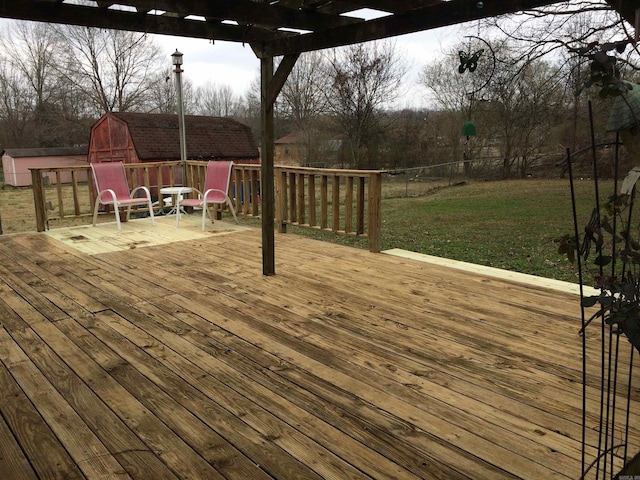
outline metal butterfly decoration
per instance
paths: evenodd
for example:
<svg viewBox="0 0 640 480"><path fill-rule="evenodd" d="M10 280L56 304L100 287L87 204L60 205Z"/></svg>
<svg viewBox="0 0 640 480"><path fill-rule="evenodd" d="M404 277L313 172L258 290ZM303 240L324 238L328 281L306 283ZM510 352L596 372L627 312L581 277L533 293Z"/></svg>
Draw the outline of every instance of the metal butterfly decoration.
<svg viewBox="0 0 640 480"><path fill-rule="evenodd" d="M484 52L484 48L478 50L470 56L465 52L461 50L459 52L460 64L458 68L459 73L463 73L467 70L471 73L475 71L478 65L478 62L481 56Z"/></svg>

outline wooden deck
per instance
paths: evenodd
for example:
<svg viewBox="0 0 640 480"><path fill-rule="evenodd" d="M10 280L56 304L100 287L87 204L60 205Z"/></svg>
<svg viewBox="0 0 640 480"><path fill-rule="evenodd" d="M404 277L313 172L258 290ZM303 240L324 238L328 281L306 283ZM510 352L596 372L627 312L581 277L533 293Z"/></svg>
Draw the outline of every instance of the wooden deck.
<svg viewBox="0 0 640 480"><path fill-rule="evenodd" d="M223 235L206 235L160 245L136 245L104 253L88 254L41 232L0 236L0 479L268 479L434 478L441 479L576 479L581 473L582 374L578 300L575 295L403 258L314 241L289 234L276 236L276 276L262 277L260 230L247 229ZM588 377L589 425L598 428L595 413L600 396L599 367L594 363ZM632 456L639 449L638 415L631 417ZM640 396L634 388L631 411L638 413ZM586 439L594 445L597 437L590 431Z"/></svg>

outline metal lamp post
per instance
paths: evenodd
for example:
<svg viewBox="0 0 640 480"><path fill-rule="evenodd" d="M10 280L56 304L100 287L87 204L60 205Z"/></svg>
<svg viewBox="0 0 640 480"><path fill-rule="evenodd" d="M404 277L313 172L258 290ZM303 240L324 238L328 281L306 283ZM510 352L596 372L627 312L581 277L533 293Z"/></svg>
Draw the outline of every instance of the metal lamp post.
<svg viewBox="0 0 640 480"><path fill-rule="evenodd" d="M177 95L177 108L179 128L180 146L180 157L182 162L186 161L186 144L185 125L183 101L182 90L182 79L181 75L183 71L181 67L183 62L183 54L177 50L171 55L174 67Z"/></svg>

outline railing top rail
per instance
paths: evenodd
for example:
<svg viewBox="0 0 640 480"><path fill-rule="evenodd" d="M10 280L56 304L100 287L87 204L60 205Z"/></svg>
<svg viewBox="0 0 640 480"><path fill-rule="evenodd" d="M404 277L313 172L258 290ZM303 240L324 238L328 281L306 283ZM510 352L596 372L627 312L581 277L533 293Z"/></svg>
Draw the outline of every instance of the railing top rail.
<svg viewBox="0 0 640 480"><path fill-rule="evenodd" d="M89 170L90 166L87 164L86 166L82 165L69 166L47 167L27 167L31 171L42 171L46 172L65 171Z"/></svg>
<svg viewBox="0 0 640 480"><path fill-rule="evenodd" d="M141 168L150 167L167 166L171 166L178 165L182 162L178 161L160 161L156 162L148 162L126 163L124 164L125 168Z"/></svg>
<svg viewBox="0 0 640 480"><path fill-rule="evenodd" d="M126 163L124 164L125 168L144 168L162 166L172 166L180 164L180 161L162 161L158 162L148 162ZM90 167L90 163L85 165L62 166L52 167L29 167L29 170L34 171L63 171L84 170L88 170Z"/></svg>
<svg viewBox="0 0 640 480"><path fill-rule="evenodd" d="M380 174L384 172L383 170L369 170L347 169L331 169L307 167L287 166L280 166L276 165L275 168L297 173L310 173L325 174L343 176L368 177L373 174Z"/></svg>
<svg viewBox="0 0 640 480"><path fill-rule="evenodd" d="M208 164L210 160L186 160L185 163L191 165L206 165ZM250 166L254 166L258 168L260 168L261 165L258 163L244 163L240 161L233 160L234 164L235 165ZM214 161L216 160L212 160L210 161Z"/></svg>

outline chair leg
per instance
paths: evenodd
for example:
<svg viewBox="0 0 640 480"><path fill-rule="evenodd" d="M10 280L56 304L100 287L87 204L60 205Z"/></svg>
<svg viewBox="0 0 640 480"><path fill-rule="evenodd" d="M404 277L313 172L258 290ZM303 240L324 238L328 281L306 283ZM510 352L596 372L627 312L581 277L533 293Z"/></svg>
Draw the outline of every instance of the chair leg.
<svg viewBox="0 0 640 480"><path fill-rule="evenodd" d="M238 224L239 223L237 218L235 210L229 197L227 195L226 200L227 204L234 218L236 224Z"/></svg>
<svg viewBox="0 0 640 480"><path fill-rule="evenodd" d="M204 232L205 230L206 218L208 207L209 206L205 203L203 203L202 208L203 212L202 217L202 231Z"/></svg>
<svg viewBox="0 0 640 480"><path fill-rule="evenodd" d="M93 216L93 226L95 227L97 223L98 209L99 211L100 202L96 199Z"/></svg>
<svg viewBox="0 0 640 480"><path fill-rule="evenodd" d="M119 205L116 203L114 203L115 216L117 225L117 230L121 230L120 210Z"/></svg>
<svg viewBox="0 0 640 480"><path fill-rule="evenodd" d="M150 214L152 226L155 226L155 220L154 215L152 202L150 197L147 197L148 201L149 214Z"/></svg>

